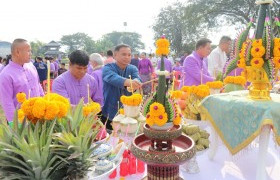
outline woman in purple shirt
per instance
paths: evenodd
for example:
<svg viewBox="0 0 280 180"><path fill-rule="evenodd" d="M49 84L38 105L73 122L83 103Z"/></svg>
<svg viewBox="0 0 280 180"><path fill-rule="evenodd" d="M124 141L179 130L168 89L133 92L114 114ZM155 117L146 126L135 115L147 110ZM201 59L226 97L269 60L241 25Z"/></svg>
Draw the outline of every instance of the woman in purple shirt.
<svg viewBox="0 0 280 180"><path fill-rule="evenodd" d="M140 77L142 81L142 83L144 83L151 80L151 75L153 71L153 67L150 60L147 57L146 59L146 54L147 53L143 52L141 54L141 59L138 64L138 68ZM144 96L150 93L151 91L151 83L149 83L142 86Z"/></svg>

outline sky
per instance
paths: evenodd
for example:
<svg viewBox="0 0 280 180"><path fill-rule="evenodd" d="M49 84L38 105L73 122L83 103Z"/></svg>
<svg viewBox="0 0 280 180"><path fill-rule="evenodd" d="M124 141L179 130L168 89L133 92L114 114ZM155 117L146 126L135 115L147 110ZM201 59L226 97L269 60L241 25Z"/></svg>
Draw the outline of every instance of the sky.
<svg viewBox="0 0 280 180"><path fill-rule="evenodd" d="M62 36L79 32L84 32L96 40L100 38L105 34L114 31L125 31L136 32L142 35L142 40L146 46L146 51L150 51L155 49L154 45L152 25L161 8L173 3L178 0L142 0L141 1L131 0L3 0L1 3L1 13L0 20L1 24L0 33L0 40L12 42L16 38L23 38L29 41L39 40L47 43L52 40L59 41ZM213 42L217 43L220 37L219 34L210 35L214 38ZM123 26L124 22L127 22L127 27ZM187 0L180 0L179 1L184 2Z"/></svg>

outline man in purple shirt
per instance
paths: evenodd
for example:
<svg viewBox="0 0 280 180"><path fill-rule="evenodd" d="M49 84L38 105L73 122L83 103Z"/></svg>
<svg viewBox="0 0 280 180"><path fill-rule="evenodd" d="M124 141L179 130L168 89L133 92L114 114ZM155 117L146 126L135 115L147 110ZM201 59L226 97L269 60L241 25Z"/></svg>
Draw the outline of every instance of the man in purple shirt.
<svg viewBox="0 0 280 180"><path fill-rule="evenodd" d="M92 76L93 76L97 83L97 93L101 100L101 107L103 107L103 84L102 75L103 63L104 65L103 59L101 55L97 53L92 53L94 54L91 54L89 59L89 63L93 70L92 72L88 73L89 74Z"/></svg>
<svg viewBox="0 0 280 180"><path fill-rule="evenodd" d="M88 88L89 90L90 99L100 104L101 104L102 100L102 97L98 96L97 91L97 83L95 79L87 73L87 68L89 61L89 57L85 52L80 50L76 50L71 53L69 57L70 60L69 69L68 71L62 74L55 79L53 83L52 90L55 93L57 93L69 99L72 105L77 105L82 97L83 99L84 97L84 102L87 103L89 102L88 95Z"/></svg>
<svg viewBox="0 0 280 180"><path fill-rule="evenodd" d="M12 59L9 63L3 70L0 75L0 97L1 105L4 110L8 123L11 124L13 120L14 116L15 110L18 106L18 103L16 97L17 93L24 92L26 95L31 97L42 96L44 95L42 88L40 84L39 77L36 69L34 65L30 62L31 56L31 48L29 44L26 40L22 39L15 39L11 46Z"/></svg>
<svg viewBox="0 0 280 180"><path fill-rule="evenodd" d="M210 76L206 63L206 57L210 54L211 50L211 41L208 39L204 38L197 41L196 46L196 50L185 59L183 66L184 74L183 81L181 81L181 87L184 86L188 86L204 84L207 82L215 80L214 79L214 78Z"/></svg>

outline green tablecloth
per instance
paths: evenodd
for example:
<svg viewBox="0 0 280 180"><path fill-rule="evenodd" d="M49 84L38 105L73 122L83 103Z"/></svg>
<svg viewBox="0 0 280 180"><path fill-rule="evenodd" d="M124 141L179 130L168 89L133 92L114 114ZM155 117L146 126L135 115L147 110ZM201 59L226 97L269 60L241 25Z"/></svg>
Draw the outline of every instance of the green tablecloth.
<svg viewBox="0 0 280 180"><path fill-rule="evenodd" d="M280 94L271 94L272 101L256 101L248 98L248 91L234 91L236 92L222 94L212 95L204 99L201 103L202 110L210 121L216 131L232 154L234 154L241 150L248 145L259 135L262 126L268 124L272 126L276 141L280 146Z"/></svg>

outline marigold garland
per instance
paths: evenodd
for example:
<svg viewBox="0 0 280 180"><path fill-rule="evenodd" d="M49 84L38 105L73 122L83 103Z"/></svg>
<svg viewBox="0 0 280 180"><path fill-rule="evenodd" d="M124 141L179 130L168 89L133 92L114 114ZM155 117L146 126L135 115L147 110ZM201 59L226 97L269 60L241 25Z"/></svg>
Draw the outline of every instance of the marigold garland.
<svg viewBox="0 0 280 180"><path fill-rule="evenodd" d="M136 106L140 105L140 104L142 101L142 95L138 94L134 94L130 96L121 96L120 100L122 104L128 105L131 106Z"/></svg>
<svg viewBox="0 0 280 180"><path fill-rule="evenodd" d="M151 116L158 116L164 113L165 113L165 109L163 105L159 103L155 102L154 103L150 105L149 111Z"/></svg>
<svg viewBox="0 0 280 180"><path fill-rule="evenodd" d="M176 99L177 99L181 98L183 93L181 92L183 91L177 90L173 91L171 91L171 98Z"/></svg>
<svg viewBox="0 0 280 180"><path fill-rule="evenodd" d="M156 41L156 47L157 45L156 54L160 56L164 55L168 55L169 53L169 48L170 44L168 40L164 38L166 37L162 36L161 38Z"/></svg>
<svg viewBox="0 0 280 180"><path fill-rule="evenodd" d="M39 120L52 120L56 118L56 117L60 118L65 117L69 109L70 105L70 104L69 100L57 94L51 93L52 94L48 94L43 97L34 97L24 101L23 102L20 109L19 108L18 113L20 113L21 117L20 116L19 120L24 119L25 115L28 118L26 119L32 122L35 123ZM23 99L24 95L22 94L17 94L19 102Z"/></svg>
<svg viewBox="0 0 280 180"><path fill-rule="evenodd" d="M224 80L224 84L238 84L243 86L244 84L245 86L246 80L243 76L227 76Z"/></svg>
<svg viewBox="0 0 280 180"><path fill-rule="evenodd" d="M101 108L100 104L95 102L91 102L90 104L86 104L83 108L83 115L86 117L91 114L91 113L95 115L99 113L101 110Z"/></svg>
<svg viewBox="0 0 280 180"><path fill-rule="evenodd" d="M206 84L209 88L216 89L221 89L223 86L223 82L219 81L214 81L212 82L207 82Z"/></svg>

